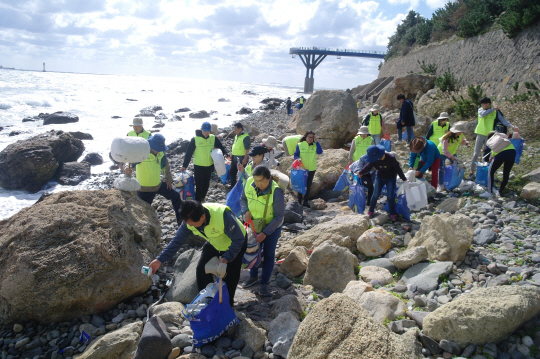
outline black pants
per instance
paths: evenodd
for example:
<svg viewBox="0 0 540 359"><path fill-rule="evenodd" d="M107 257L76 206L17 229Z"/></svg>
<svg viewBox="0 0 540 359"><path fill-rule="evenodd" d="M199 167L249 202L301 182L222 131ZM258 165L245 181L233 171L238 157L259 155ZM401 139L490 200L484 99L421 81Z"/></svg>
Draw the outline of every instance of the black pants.
<svg viewBox="0 0 540 359"><path fill-rule="evenodd" d="M200 166L194 165L194 170L195 192L195 199L199 202L203 202L209 189L211 176L214 170L214 165L208 166Z"/></svg>
<svg viewBox="0 0 540 359"><path fill-rule="evenodd" d="M491 192L493 191L494 183L494 177L497 170L504 164L503 171L503 178L499 189L499 193L502 194L508 182L510 173L512 168L514 164L514 160L506 161L499 160L493 159L490 165L489 170L489 176L488 191Z"/></svg>
<svg viewBox="0 0 540 359"><path fill-rule="evenodd" d="M180 221L179 210L180 212L180 207L182 202L179 193L172 189L168 189L166 183L162 181L160 188L155 192L144 192L136 191L139 198L151 205L153 201L156 194L158 194L171 201L172 205L174 209L177 221Z"/></svg>
<svg viewBox="0 0 540 359"><path fill-rule="evenodd" d="M365 188L366 186L368 190L368 197L367 195L368 201L370 201L373 195L374 187L373 180L370 173L366 175L362 176L361 180Z"/></svg>
<svg viewBox="0 0 540 359"><path fill-rule="evenodd" d="M232 156L230 171L231 185L234 186L237 182L237 175L238 173L237 164L243 162L241 161L240 160L241 157L243 161L244 156Z"/></svg>
<svg viewBox="0 0 540 359"><path fill-rule="evenodd" d="M298 202L301 203L307 204L311 187L314 177L316 171L309 171L308 177L307 180L307 188L305 196L300 193L298 193Z"/></svg>
<svg viewBox="0 0 540 359"><path fill-rule="evenodd" d="M214 282L213 275L205 273L205 264L214 257L223 255L225 253L219 251L208 242L203 245L201 256L196 269L196 273L197 283L199 291L205 288L209 284ZM247 247L247 237L241 250L233 261L228 263L226 274L224 281L227 287L230 299L231 306L233 306L235 293L240 277L242 259Z"/></svg>

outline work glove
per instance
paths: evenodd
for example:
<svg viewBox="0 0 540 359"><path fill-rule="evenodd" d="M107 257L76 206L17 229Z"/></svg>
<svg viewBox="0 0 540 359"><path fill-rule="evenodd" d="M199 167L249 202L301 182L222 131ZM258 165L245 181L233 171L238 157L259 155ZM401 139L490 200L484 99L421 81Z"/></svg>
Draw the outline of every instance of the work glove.
<svg viewBox="0 0 540 359"><path fill-rule="evenodd" d="M216 275L220 278L224 278L226 274L227 266L227 264L225 263L220 262L217 266L216 269Z"/></svg>

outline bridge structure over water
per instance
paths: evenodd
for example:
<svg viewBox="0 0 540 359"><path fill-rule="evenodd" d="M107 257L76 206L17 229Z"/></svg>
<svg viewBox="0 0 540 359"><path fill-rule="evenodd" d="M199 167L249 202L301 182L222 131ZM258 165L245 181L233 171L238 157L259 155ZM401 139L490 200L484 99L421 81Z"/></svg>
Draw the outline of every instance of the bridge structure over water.
<svg viewBox="0 0 540 359"><path fill-rule="evenodd" d="M385 53L376 51L353 50L347 49L337 49L313 47L295 47L290 49L289 53L294 58L297 54L306 68L306 76L304 86L304 93L312 93L314 88L314 69L319 66L322 61L328 56L337 56L338 59L343 56L350 57L360 57L369 58L384 59Z"/></svg>

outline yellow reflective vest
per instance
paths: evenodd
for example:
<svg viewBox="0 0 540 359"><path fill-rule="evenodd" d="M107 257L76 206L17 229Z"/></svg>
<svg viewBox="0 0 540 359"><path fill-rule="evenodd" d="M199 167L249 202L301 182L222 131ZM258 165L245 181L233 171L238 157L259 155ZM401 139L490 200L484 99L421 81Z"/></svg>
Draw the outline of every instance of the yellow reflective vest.
<svg viewBox="0 0 540 359"><path fill-rule="evenodd" d="M213 165L213 161L211 157L211 153L214 148L215 144L215 136L211 134L206 140L204 137L199 136L195 136L195 144L196 146L193 157L193 165L208 167Z"/></svg>
<svg viewBox="0 0 540 359"><path fill-rule="evenodd" d="M317 147L315 142L310 146L307 141L303 141L298 144L300 152L300 158L305 168L309 171L315 171L317 168L317 158L316 149Z"/></svg>
<svg viewBox="0 0 540 359"><path fill-rule="evenodd" d="M295 151L296 147L296 146L301 138L302 138L302 135L296 135L292 136L289 136L284 138L283 141L285 144L287 148L289 155L293 155Z"/></svg>
<svg viewBox="0 0 540 359"><path fill-rule="evenodd" d="M364 140L361 135L357 135L354 140L355 144L355 151L353 154L353 161L357 161L361 157L367 153L367 148L372 145L373 140L371 136L367 136Z"/></svg>
<svg viewBox="0 0 540 359"><path fill-rule="evenodd" d="M437 147L440 143L440 138L444 136L449 129L450 126L448 120L445 126L439 126L438 122L440 121L436 120L432 122L433 130L433 134L428 140L432 141Z"/></svg>
<svg viewBox="0 0 540 359"><path fill-rule="evenodd" d="M507 150L514 149L515 149L514 145L511 143L500 152L493 152L492 150L492 155L493 157L502 152Z"/></svg>
<svg viewBox="0 0 540 359"><path fill-rule="evenodd" d="M450 140L448 140L448 151L453 155L455 155L459 146L463 139L463 132L454 142L450 142ZM442 137L438 140L439 143L437 147L438 147L440 154L444 154L443 148Z"/></svg>
<svg viewBox="0 0 540 359"><path fill-rule="evenodd" d="M235 139L232 148L232 155L235 156L245 156L246 152L246 150L244 146L244 141L243 143L244 138L248 136L248 134L247 133L243 133L243 134L235 136Z"/></svg>
<svg viewBox="0 0 540 359"><path fill-rule="evenodd" d="M127 136L134 137L141 137L147 139L151 136L151 132L147 131L148 130L143 130L142 132L138 134L133 130L129 132L128 132Z"/></svg>
<svg viewBox="0 0 540 359"><path fill-rule="evenodd" d="M255 219L263 219L267 199L268 199L268 203L266 215L265 219L267 225L274 219L273 198L274 192L279 186L275 181L271 179L270 184L272 188L270 192L263 196L257 196L257 189L253 187L254 178L250 177L248 180L244 189L248 205L248 208L254 220Z"/></svg>
<svg viewBox="0 0 540 359"><path fill-rule="evenodd" d="M494 111L487 116L481 117L478 114L478 124L476 128L475 129L475 134L483 135L486 136L493 130L494 122L496 118L497 114L497 111Z"/></svg>
<svg viewBox="0 0 540 359"><path fill-rule="evenodd" d="M382 129L381 120L381 116L379 112L377 115L373 115L373 113L370 113L370 118L369 122L368 127L370 134L375 135L380 135Z"/></svg>
<svg viewBox="0 0 540 359"><path fill-rule="evenodd" d="M148 158L142 162L136 165L136 177L137 179L143 187L151 187L159 185L161 182L161 169L162 171L161 163L164 156L164 152L160 152L156 155L150 153Z"/></svg>

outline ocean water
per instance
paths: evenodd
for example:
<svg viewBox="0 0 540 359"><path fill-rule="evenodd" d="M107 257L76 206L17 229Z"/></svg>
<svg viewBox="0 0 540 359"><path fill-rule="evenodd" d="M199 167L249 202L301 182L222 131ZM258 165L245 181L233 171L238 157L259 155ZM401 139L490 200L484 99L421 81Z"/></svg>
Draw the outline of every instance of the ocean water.
<svg viewBox="0 0 540 359"><path fill-rule="evenodd" d="M0 69L0 126L5 128L0 133L0 151L10 144L52 129L68 131L78 131L90 133L95 140L84 141L86 149L80 160L89 152L101 153L105 164L92 167L92 173L102 173L108 171L111 164L108 155L113 138L126 135L132 128L128 126L139 110L147 106L158 105L163 108L162 112L171 118L176 109L187 107L194 111L204 110L218 112L205 119L189 119L189 112L180 114L186 117L180 122L164 121L166 125L160 130L168 143L180 138L187 139L192 137L203 121L215 123L220 127L225 127L245 117L235 113L242 107L259 108L261 100L268 97L296 97L301 88L281 86L277 84L263 84L222 81L140 76L81 74L21 71ZM25 191L0 189L0 219L8 218L23 208L32 205L45 190L54 192L86 188L86 181L76 186L63 186L54 181L50 181L37 193L30 193ZM78 115L80 120L76 123L43 126L42 121L22 123L23 118L41 113L52 113L57 111L66 111ZM145 128L150 130L156 122L153 117L143 117ZM258 95L241 95L244 90L252 91ZM22 131L18 136L8 136L11 131ZM219 98L228 98L231 102L218 102ZM114 115L122 118L113 119ZM132 98L138 101L127 101Z"/></svg>

